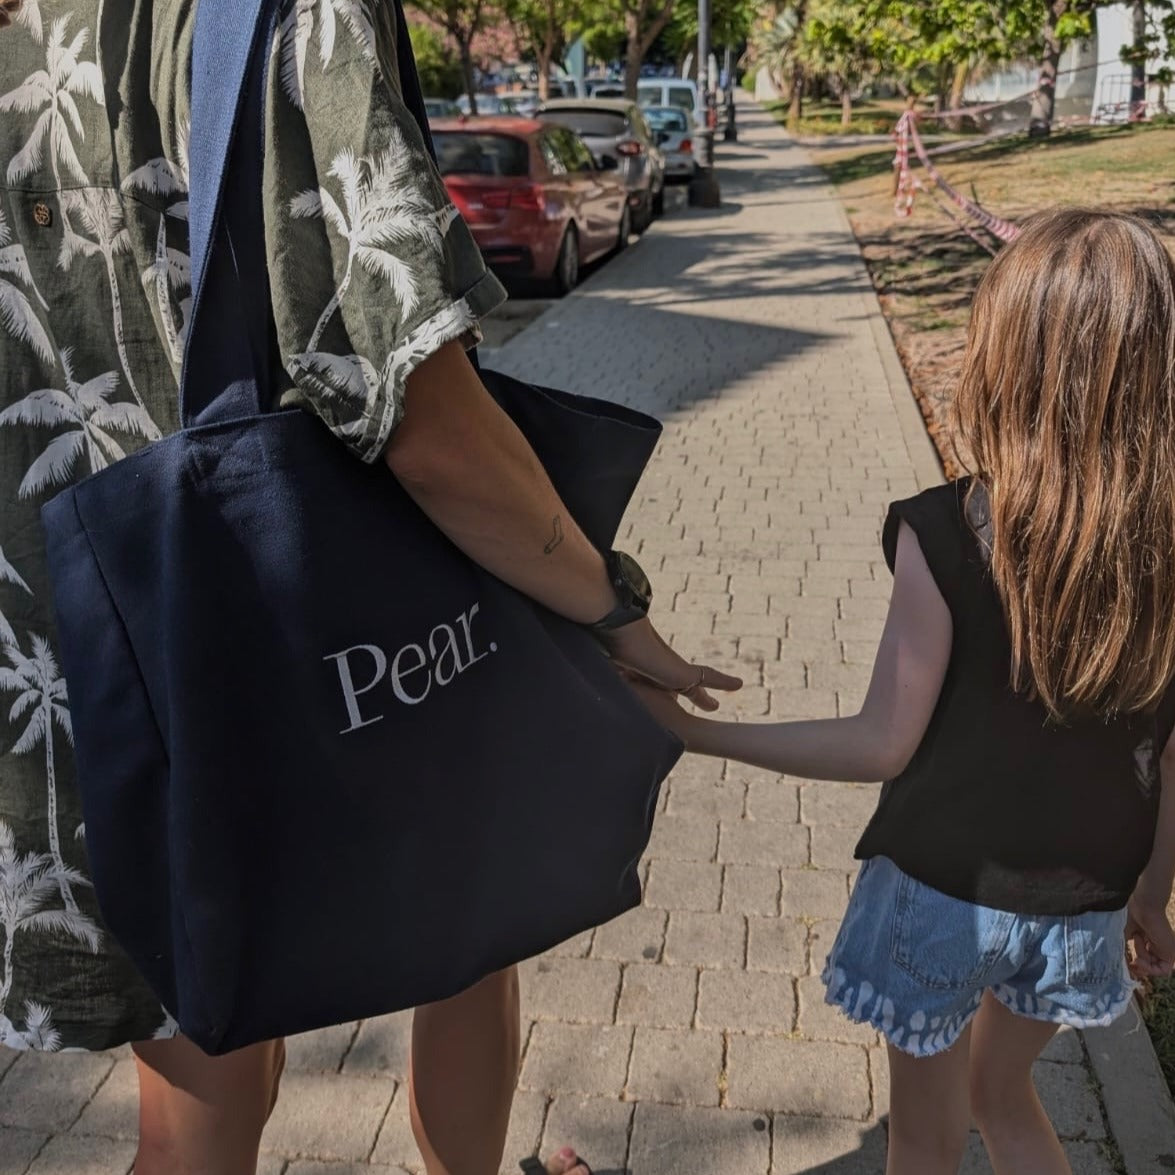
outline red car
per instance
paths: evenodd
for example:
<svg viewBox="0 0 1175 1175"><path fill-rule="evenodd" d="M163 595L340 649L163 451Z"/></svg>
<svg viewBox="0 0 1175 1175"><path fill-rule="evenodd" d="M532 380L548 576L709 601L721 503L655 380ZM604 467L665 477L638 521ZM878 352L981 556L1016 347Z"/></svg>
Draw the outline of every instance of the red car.
<svg viewBox="0 0 1175 1175"><path fill-rule="evenodd" d="M431 127L441 173L451 198L469 226L489 266L503 276L532 279L549 284L561 295L577 285L581 266L627 245L632 225L625 186L617 171L597 169L590 151L576 135L565 128L517 118L478 118L467 120L436 120Z"/></svg>

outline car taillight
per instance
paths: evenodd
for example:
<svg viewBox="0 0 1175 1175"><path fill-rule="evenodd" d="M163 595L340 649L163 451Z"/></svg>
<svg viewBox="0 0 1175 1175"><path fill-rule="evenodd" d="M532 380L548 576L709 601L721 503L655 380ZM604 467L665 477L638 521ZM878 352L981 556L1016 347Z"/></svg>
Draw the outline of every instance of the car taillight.
<svg viewBox="0 0 1175 1175"><path fill-rule="evenodd" d="M692 141L689 139L684 139L681 143L678 150L683 153L692 153Z"/></svg>
<svg viewBox="0 0 1175 1175"><path fill-rule="evenodd" d="M531 185L514 189L512 192L511 207L523 210L541 212L544 208L544 197L541 187Z"/></svg>
<svg viewBox="0 0 1175 1175"><path fill-rule="evenodd" d="M494 209L506 209L510 207L512 191L507 189L492 189L485 191L481 194L481 203L485 208Z"/></svg>
<svg viewBox="0 0 1175 1175"><path fill-rule="evenodd" d="M617 152L621 155L629 157L638 156L643 153L643 147L638 141L632 140L626 140L618 143L616 147Z"/></svg>

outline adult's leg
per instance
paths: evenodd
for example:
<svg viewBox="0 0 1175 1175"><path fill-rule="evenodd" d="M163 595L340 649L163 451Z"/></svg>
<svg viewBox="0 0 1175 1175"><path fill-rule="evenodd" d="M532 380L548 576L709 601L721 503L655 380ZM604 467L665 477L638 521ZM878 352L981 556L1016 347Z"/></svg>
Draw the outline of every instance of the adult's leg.
<svg viewBox="0 0 1175 1175"><path fill-rule="evenodd" d="M973 1027L970 1081L972 1112L981 1133L996 1175L1070 1175L1071 1168L1038 1097L1032 1077L1032 1065L1058 1029L1057 1025L1016 1016L988 992Z"/></svg>
<svg viewBox="0 0 1175 1175"><path fill-rule="evenodd" d="M888 1050L891 1084L886 1175L956 1175L962 1157L970 1127L970 1110L968 1102L968 1058L971 1032L969 1027L950 1050L930 1057L913 1057L891 1046Z"/></svg>
<svg viewBox="0 0 1175 1175"><path fill-rule="evenodd" d="M261 1135L276 1100L285 1054L283 1040L254 1045L219 1057L210 1057L183 1036L164 1041L140 1042L134 1045L140 1086L140 1140L135 1165L136 1175L255 1175Z"/></svg>
<svg viewBox="0 0 1175 1175"><path fill-rule="evenodd" d="M410 1098L412 1127L429 1175L495 1175L500 1170L518 1069L520 1050L519 976L513 967L488 977L456 997L416 1009L413 1025ZM561 1152L547 1163L551 1175L584 1175L585 1171L572 1152Z"/></svg>

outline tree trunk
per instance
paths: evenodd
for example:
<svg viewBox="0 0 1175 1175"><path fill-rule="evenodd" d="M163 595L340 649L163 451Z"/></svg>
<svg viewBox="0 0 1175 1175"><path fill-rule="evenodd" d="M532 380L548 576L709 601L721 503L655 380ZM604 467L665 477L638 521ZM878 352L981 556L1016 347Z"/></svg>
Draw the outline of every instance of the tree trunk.
<svg viewBox="0 0 1175 1175"><path fill-rule="evenodd" d="M793 66L790 93L790 100L787 124L789 131L795 132L798 128L803 115L803 105L805 81L804 66L797 61Z"/></svg>
<svg viewBox="0 0 1175 1175"><path fill-rule="evenodd" d="M847 82L842 79L841 86L841 106L842 110L841 119L841 128L850 129L852 124L853 104L851 89Z"/></svg>
<svg viewBox="0 0 1175 1175"><path fill-rule="evenodd" d="M471 116L476 116L478 113L475 75L471 49L471 37L458 37L459 58L465 90L469 99Z"/></svg>
<svg viewBox="0 0 1175 1175"><path fill-rule="evenodd" d="M633 102L638 99L638 81L644 54L641 35L639 14L630 10L625 16L626 42L625 65L625 97Z"/></svg>
<svg viewBox="0 0 1175 1175"><path fill-rule="evenodd" d="M948 110L954 111L961 108L964 100L966 87L971 73L970 61L962 61L955 64L948 100ZM963 128L963 117L954 115L947 119L947 128L956 133L961 132Z"/></svg>
<svg viewBox="0 0 1175 1175"><path fill-rule="evenodd" d="M1130 121L1140 121L1145 117L1147 80L1147 16L1145 0L1133 0L1132 10L1133 24L1133 57L1131 71Z"/></svg>
<svg viewBox="0 0 1175 1175"><path fill-rule="evenodd" d="M1033 96L1028 134L1032 137L1044 137L1050 134L1055 111L1056 87L1062 49L1056 30L1057 21L1064 15L1068 7L1069 0L1053 0L1049 7L1043 34L1044 45L1038 89Z"/></svg>

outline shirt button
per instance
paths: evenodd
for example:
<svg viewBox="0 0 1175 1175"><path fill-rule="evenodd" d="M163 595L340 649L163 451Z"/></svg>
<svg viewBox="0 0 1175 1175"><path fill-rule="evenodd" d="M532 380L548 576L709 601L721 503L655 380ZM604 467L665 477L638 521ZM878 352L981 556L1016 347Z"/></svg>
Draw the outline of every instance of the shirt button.
<svg viewBox="0 0 1175 1175"><path fill-rule="evenodd" d="M52 226L53 218L52 210L49 205L43 202L39 202L34 205L33 212L34 221L39 226L44 228Z"/></svg>

